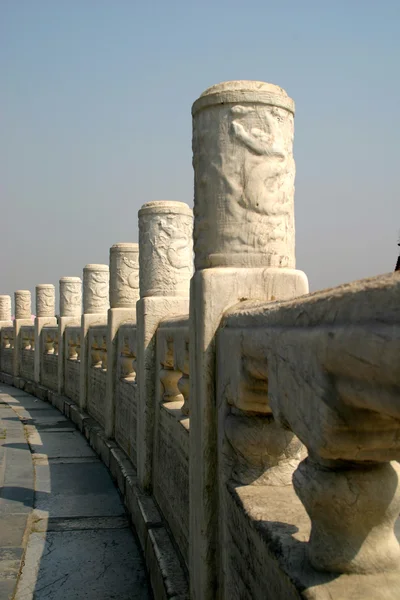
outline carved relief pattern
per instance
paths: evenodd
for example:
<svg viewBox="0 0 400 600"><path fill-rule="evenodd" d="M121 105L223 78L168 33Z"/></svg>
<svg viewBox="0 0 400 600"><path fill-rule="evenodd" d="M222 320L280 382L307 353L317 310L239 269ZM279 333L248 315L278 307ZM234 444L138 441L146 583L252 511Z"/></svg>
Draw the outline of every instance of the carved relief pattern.
<svg viewBox="0 0 400 600"><path fill-rule="evenodd" d="M38 317L49 317L54 316L55 312L55 291L53 286L51 287L36 287L36 313Z"/></svg>
<svg viewBox="0 0 400 600"><path fill-rule="evenodd" d="M84 270L84 313L102 313L107 311L109 307L109 271L101 270L96 271L92 270L88 271Z"/></svg>
<svg viewBox="0 0 400 600"><path fill-rule="evenodd" d="M19 291L15 293L15 318L20 319L31 318L31 295L29 291Z"/></svg>
<svg viewBox="0 0 400 600"><path fill-rule="evenodd" d="M134 252L116 248L112 248L110 260L111 266L110 293L111 307L125 307L134 306L139 297L139 267L138 250Z"/></svg>
<svg viewBox="0 0 400 600"><path fill-rule="evenodd" d="M0 321L10 321L11 319L11 297L6 295L0 295Z"/></svg>
<svg viewBox="0 0 400 600"><path fill-rule="evenodd" d="M254 103L250 104L222 104L200 111L193 119L193 165L195 173L195 226L194 235L196 260L196 268L224 265L239 266L259 266L294 267L294 186L295 166L292 152L294 121L293 113L283 108Z"/></svg>
<svg viewBox="0 0 400 600"><path fill-rule="evenodd" d="M193 220L190 214L176 214L171 211L159 214L149 213L141 215L139 219L140 261L140 283L141 295L188 295L189 281L193 271L192 248L192 232Z"/></svg>
<svg viewBox="0 0 400 600"><path fill-rule="evenodd" d="M74 281L64 281L60 280L60 312L61 316L78 316L81 314L82 306L82 284L80 280Z"/></svg>

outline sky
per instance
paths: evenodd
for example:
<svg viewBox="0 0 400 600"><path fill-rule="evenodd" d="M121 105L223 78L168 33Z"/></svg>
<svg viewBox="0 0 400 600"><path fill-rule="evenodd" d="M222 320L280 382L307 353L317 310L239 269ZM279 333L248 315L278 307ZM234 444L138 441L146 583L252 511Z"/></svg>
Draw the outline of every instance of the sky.
<svg viewBox="0 0 400 600"><path fill-rule="evenodd" d="M33 289L37 283L58 283L60 276L80 276L86 263L108 263L109 246L117 242L138 241L137 212L142 204L151 200L181 200L193 206L193 179L191 141L191 105L206 88L221 81L244 79L267 81L282 86L296 102L294 157L296 161L296 190L295 199L297 267L308 274L311 291L394 270L400 226L399 177L400 89L400 2L396 0L301 0L239 2L235 0L163 0L0 0L0 191L1 205L0 293L11 294L17 289Z"/></svg>

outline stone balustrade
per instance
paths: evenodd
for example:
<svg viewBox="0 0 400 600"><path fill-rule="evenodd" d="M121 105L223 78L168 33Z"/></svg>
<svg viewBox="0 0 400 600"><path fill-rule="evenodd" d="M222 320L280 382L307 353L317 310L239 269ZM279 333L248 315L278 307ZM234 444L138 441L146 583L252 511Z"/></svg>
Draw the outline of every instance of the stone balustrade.
<svg viewBox="0 0 400 600"><path fill-rule="evenodd" d="M26 325L20 327L20 345L19 372L22 377L27 380L32 381L34 380L34 362L36 341L35 334L35 329L33 325L28 326Z"/></svg>
<svg viewBox="0 0 400 600"><path fill-rule="evenodd" d="M54 327L43 327L41 335L42 345L41 355L40 359L41 363L40 367L41 371L41 376L40 383L51 390L58 391L58 374L59 352L59 330L58 325Z"/></svg>
<svg viewBox="0 0 400 600"><path fill-rule="evenodd" d="M104 428L105 420L106 373L107 369L107 326L93 325L89 327L88 337L89 359L87 375L87 405L88 413L100 423Z"/></svg>
<svg viewBox="0 0 400 600"><path fill-rule="evenodd" d="M32 321L31 294L25 289L15 292L14 322L11 317L11 297L0 296L0 379L51 401L79 427L115 477L142 544L155 597L201 600L277 599L397 600L400 587L400 552L396 534L400 503L400 383L399 274L387 275L308 295L307 276L295 268L293 123L295 105L282 88L261 82L236 81L219 84L206 90L193 105L194 210L182 202L156 201L143 204L138 217L139 243L118 243L111 246L109 265L89 264L83 270L83 287L80 277L61 277L59 317L55 317L55 287L49 283L36 286L36 318Z"/></svg>
<svg viewBox="0 0 400 600"><path fill-rule="evenodd" d="M80 383L80 366L81 344L81 327L77 326L67 325L65 329L64 340L64 376L63 387L65 395L76 403L79 403Z"/></svg>
<svg viewBox="0 0 400 600"><path fill-rule="evenodd" d="M128 322L121 325L118 330L116 359L117 363L115 385L115 439L130 458L135 467L137 463L136 447L137 443L137 420L138 402L137 369L137 328L135 322Z"/></svg>
<svg viewBox="0 0 400 600"><path fill-rule="evenodd" d="M14 345L14 327L3 327L0 332L1 340L1 352L0 359L1 371L9 375L13 375L13 367Z"/></svg>

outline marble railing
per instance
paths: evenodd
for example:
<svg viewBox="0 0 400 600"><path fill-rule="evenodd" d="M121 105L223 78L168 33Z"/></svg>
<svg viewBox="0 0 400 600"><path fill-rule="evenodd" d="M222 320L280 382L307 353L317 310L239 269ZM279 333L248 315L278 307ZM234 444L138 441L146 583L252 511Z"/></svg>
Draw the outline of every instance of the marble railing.
<svg viewBox="0 0 400 600"><path fill-rule="evenodd" d="M20 357L19 361L20 365L20 372L21 376L28 380L33 381L34 379L34 366L35 342L34 325L30 326L22 326L19 333L20 341Z"/></svg>
<svg viewBox="0 0 400 600"><path fill-rule="evenodd" d="M244 302L226 312L218 338L218 383L220 446L219 463L222 551L239 544L238 533L245 528L257 530L265 557L273 549L284 572L291 578L299 577L305 588L321 573L320 580L333 598L352 597L363 580L361 575L387 574L386 583L399 572L400 550L393 528L400 512L400 424L400 278L391 275L364 281L281 303ZM298 539L307 540L304 550L312 569L302 570L303 554L293 561L292 531L299 531ZM261 574L250 571L240 584L250 597L257 597ZM238 565L226 560L229 567L224 573L225 596L230 598ZM338 574L357 574L356 578L347 579L347 593L339 584ZM243 563L252 550L250 537L245 543L242 537ZM272 589L264 572L264 590ZM293 497L292 483L298 499ZM243 509L238 517L237 505ZM258 528L261 519L265 526Z"/></svg>
<svg viewBox="0 0 400 600"><path fill-rule="evenodd" d="M0 358L1 370L6 373L11 375L13 372L13 365L14 343L14 329L12 326L2 328L0 333L1 337L1 354Z"/></svg>
<svg viewBox="0 0 400 600"><path fill-rule="evenodd" d="M307 275L295 269L293 124L294 103L281 88L260 82L238 81L210 87L193 105L193 163L195 174L194 213L184 202L147 202L138 213L139 244L119 243L111 247L109 265L88 264L82 276L61 278L59 318L55 318L55 286L46 283L36 287L36 317L32 325L31 294L26 289L15 292L15 320L11 326L11 297L0 296L0 378L52 401L75 422L110 469L118 483L142 544L155 597L200 600L296 600L398 600L400 585L400 550L395 534L400 507L399 477L400 443L400 278L396 273L308 295Z"/></svg>
<svg viewBox="0 0 400 600"><path fill-rule="evenodd" d="M59 336L58 327L43 327L41 335L41 339L42 343L41 350L40 380L41 384L50 389L56 391L58 390L58 371L59 349Z"/></svg>
<svg viewBox="0 0 400 600"><path fill-rule="evenodd" d="M67 326L65 330L65 335L64 342L65 346L64 359L64 392L66 396L75 402L79 404L80 384L80 364L81 342L81 329L77 326Z"/></svg>
<svg viewBox="0 0 400 600"><path fill-rule="evenodd" d="M168 522L185 562L188 564L189 528L189 447L190 421L188 416L189 408L189 329L188 316L162 320L157 331L156 365L158 369L158 377L156 381L156 397L154 447L153 486L154 496Z"/></svg>
<svg viewBox="0 0 400 600"><path fill-rule="evenodd" d="M118 443L131 459L134 466L136 466L137 417L138 403L137 370L137 331L136 324L126 323L120 326L117 336L117 363L115 387L115 438Z"/></svg>
<svg viewBox="0 0 400 600"><path fill-rule="evenodd" d="M89 414L104 427L104 422L106 387L107 357L107 326L90 326L88 336L89 360L87 374L87 406Z"/></svg>

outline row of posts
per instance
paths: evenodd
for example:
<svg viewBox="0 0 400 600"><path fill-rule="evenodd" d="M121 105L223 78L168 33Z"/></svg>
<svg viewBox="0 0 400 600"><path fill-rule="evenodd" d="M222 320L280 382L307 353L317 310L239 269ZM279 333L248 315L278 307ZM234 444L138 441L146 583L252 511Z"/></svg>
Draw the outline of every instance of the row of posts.
<svg viewBox="0 0 400 600"><path fill-rule="evenodd" d="M86 408L87 336L90 325L108 325L107 353L108 357L106 413L106 434L111 437L114 430L114 388L116 376L116 336L121 323L137 324L137 369L139 389L137 456L138 478L143 489L151 492L154 418L155 354L155 334L161 320L171 316L190 314L190 567L191 598L214 598L217 578L218 523L215 337L224 311L244 298L267 301L291 298L306 293L308 288L306 276L295 269L294 234L294 160L292 155L294 103L280 87L261 82L233 81L211 87L202 94L192 107L193 122L194 216L188 205L178 202L149 202L139 210L139 244L116 244L110 250L110 271L108 265L87 265L83 272L83 313L81 317L81 281L77 278L61 278L60 286L59 349L63 351L62 337L67 325L81 325L81 362L80 405ZM36 290L37 315L35 321L35 335L39 337L42 327L54 324L54 286L38 286ZM15 340L21 324L31 324L30 293L20 290L15 296ZM4 296L0 300L1 320L10 321L10 299ZM59 391L63 389L63 372L60 372ZM64 361L60 355L61 370Z"/></svg>

